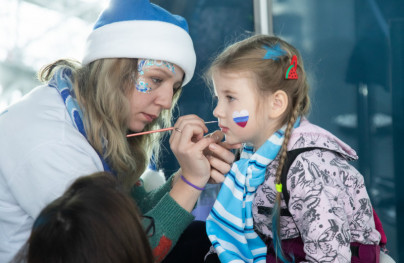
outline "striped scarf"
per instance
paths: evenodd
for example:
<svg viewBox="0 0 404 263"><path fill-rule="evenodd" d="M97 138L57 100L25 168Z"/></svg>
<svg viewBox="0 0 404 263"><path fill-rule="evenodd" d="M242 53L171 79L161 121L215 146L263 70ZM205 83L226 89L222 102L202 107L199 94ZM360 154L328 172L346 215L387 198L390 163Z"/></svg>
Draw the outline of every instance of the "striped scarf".
<svg viewBox="0 0 404 263"><path fill-rule="evenodd" d="M231 169L227 175L212 209L206 221L206 228L208 236L212 244L215 248L221 262L266 262L266 254L267 248L265 244L254 231L253 227L252 204L258 186L264 182L265 178L266 167L275 159L282 145L284 137L286 125L277 131L255 152L253 148L249 145L245 145L242 152L240 160L234 163Z"/></svg>
<svg viewBox="0 0 404 263"><path fill-rule="evenodd" d="M71 79L72 79L72 73L70 68L61 68L56 71L51 80L49 81L48 86L54 88L58 91L62 98L68 112L75 128L87 139L87 136L84 128L83 119L83 114L80 108L76 98ZM105 171L113 172L109 167L109 166L103 157L97 152L102 162Z"/></svg>

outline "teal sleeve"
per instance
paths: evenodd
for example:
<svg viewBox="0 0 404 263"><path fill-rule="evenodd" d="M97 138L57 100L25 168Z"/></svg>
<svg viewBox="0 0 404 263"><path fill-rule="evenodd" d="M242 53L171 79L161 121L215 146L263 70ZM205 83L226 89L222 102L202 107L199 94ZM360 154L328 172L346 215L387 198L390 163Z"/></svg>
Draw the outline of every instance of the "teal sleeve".
<svg viewBox="0 0 404 263"><path fill-rule="evenodd" d="M155 229L155 233L149 239L155 257L158 262L163 259L177 242L182 233L194 219L193 215L179 205L169 194L172 178L171 176L164 185L157 189L148 193L146 192L142 186L135 186L131 192L132 197L137 203L143 214L151 217L154 219Z"/></svg>
<svg viewBox="0 0 404 263"><path fill-rule="evenodd" d="M156 205L166 193L168 193L171 189L172 175L163 185L156 189L149 192L146 192L146 191L143 185L137 186L136 185L132 188L131 193L132 198L135 200L142 213L146 213Z"/></svg>

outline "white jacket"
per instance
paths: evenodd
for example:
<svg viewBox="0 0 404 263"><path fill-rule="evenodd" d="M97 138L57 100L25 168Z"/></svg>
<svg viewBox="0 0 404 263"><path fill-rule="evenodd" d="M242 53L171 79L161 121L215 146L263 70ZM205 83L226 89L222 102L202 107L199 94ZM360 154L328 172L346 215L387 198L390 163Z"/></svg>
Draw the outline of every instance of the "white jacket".
<svg viewBox="0 0 404 263"><path fill-rule="evenodd" d="M9 107L4 111L0 113L0 263L10 261L26 241L29 236L33 222L43 208L49 203L61 195L65 190L78 176L90 174L99 171L103 171L103 165L97 153L90 145L84 136L74 127L60 95L56 89L46 86L41 86L34 89L17 103Z"/></svg>

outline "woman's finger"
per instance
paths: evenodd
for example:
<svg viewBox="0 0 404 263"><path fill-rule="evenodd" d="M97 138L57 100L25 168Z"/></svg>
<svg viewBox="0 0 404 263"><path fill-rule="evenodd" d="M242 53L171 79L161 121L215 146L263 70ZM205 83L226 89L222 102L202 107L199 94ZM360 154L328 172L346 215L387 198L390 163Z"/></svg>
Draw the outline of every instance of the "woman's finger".
<svg viewBox="0 0 404 263"><path fill-rule="evenodd" d="M177 134L172 134L171 139L171 145L176 145L176 149L183 151L191 147L201 139L204 137L205 129L199 124L188 123L179 131L173 130Z"/></svg>
<svg viewBox="0 0 404 263"><path fill-rule="evenodd" d="M210 164L212 168L213 169L222 174L226 174L230 171L231 167L231 162L227 162L213 156L208 156L208 159Z"/></svg>
<svg viewBox="0 0 404 263"><path fill-rule="evenodd" d="M224 137L224 133L220 130L218 130L214 131L215 132L208 134L210 135L206 135L214 139L216 143L218 143L222 141Z"/></svg>
<svg viewBox="0 0 404 263"><path fill-rule="evenodd" d="M186 115L180 117L175 124L169 141L170 143L171 144L175 138L181 138L187 126L193 125L197 125L201 127L203 131L201 134L195 134L191 137L194 141L198 140L203 137L204 132L205 133L209 131L208 130L202 119L195 115Z"/></svg>
<svg viewBox="0 0 404 263"><path fill-rule="evenodd" d="M211 155L224 161L225 162L230 164L234 162L235 156L228 148L222 146L224 145L221 144L211 143L209 146L210 155Z"/></svg>
<svg viewBox="0 0 404 263"><path fill-rule="evenodd" d="M221 173L214 169L212 169L211 172L211 176L208 182L208 183L215 184L223 183L223 182L225 178L225 176Z"/></svg>
<svg viewBox="0 0 404 263"><path fill-rule="evenodd" d="M202 126L200 127L203 127L205 131L205 133L209 131L208 130L203 120L204 119L202 119L196 115L190 114L192 115L185 115L178 118L175 125L173 126L176 128L183 129L186 125L191 124L198 124Z"/></svg>
<svg viewBox="0 0 404 263"><path fill-rule="evenodd" d="M240 143L235 144L231 144L225 141L223 142L221 142L218 144L225 148L230 150L231 149L238 149L242 147L242 144Z"/></svg>

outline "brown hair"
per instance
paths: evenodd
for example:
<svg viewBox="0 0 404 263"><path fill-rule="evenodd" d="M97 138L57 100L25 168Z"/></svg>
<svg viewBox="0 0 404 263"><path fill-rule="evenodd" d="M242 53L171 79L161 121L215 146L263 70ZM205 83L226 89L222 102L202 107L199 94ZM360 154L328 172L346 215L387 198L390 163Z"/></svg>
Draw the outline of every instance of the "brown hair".
<svg viewBox="0 0 404 263"><path fill-rule="evenodd" d="M61 67L69 68L72 73L74 91L84 116L84 124L88 141L97 152L102 155L117 175L127 191L131 188L145 170L152 155L157 161L160 150L160 141L164 135L157 133L141 136L125 138L128 131L127 122L129 115L129 106L128 95L135 91L133 80L137 75L137 59L123 58L99 59L85 66L81 66L78 62L71 60L59 60L45 67L38 74L38 78L45 83L50 80L57 70ZM171 110L163 110L158 118L146 126L145 130L157 129L171 126L172 113L180 94L180 90L174 94ZM107 147L102 147L107 143Z"/></svg>
<svg viewBox="0 0 404 263"><path fill-rule="evenodd" d="M279 153L279 164L276 173L275 184L281 183L281 173L286 157L288 144L294 124L298 117L307 115L310 107L309 87L301 56L296 48L278 37L265 35L256 35L235 43L226 48L212 63L206 75L206 79L211 83L212 75L215 71L246 72L251 72L257 82L257 94L263 97L268 94L272 94L278 90L284 91L288 97L288 106L282 118L279 128L286 123L285 138ZM292 55L296 55L298 60L296 73L297 71L298 80L285 80L285 73L291 63ZM278 44L286 54L278 56L274 59L264 59L268 48L272 48ZM277 229L276 233L279 233L279 212L281 200L281 193L277 192L275 206L273 213L273 220L275 219L277 223Z"/></svg>
<svg viewBox="0 0 404 263"><path fill-rule="evenodd" d="M153 262L153 254L142 226L138 210L133 200L126 194L122 190L114 176L105 172L100 172L92 175L79 178L72 184L62 196L45 207L35 221L32 230L30 237L27 242L26 249L23 253L28 263L44 263L48 262L71 263L96 263L131 262L148 263Z"/></svg>

